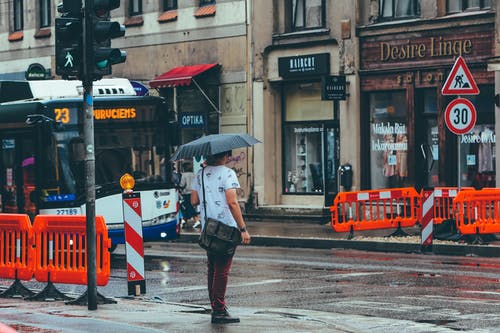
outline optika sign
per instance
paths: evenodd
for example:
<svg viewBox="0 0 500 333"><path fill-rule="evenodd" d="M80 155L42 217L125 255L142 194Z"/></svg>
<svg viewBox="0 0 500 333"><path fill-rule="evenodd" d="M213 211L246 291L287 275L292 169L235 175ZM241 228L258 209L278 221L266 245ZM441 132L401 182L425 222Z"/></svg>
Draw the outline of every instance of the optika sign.
<svg viewBox="0 0 500 333"><path fill-rule="evenodd" d="M413 43L409 39L405 43L396 45L390 42L380 42L380 60L383 61L409 60L414 59L420 59L429 57L433 58L438 57L454 57L472 54L473 45L472 40L468 39L462 40L446 40L441 37L431 37L430 39L417 43Z"/></svg>
<svg viewBox="0 0 500 333"><path fill-rule="evenodd" d="M204 128L205 124L205 114L201 113L181 113L179 116L179 127L184 128Z"/></svg>

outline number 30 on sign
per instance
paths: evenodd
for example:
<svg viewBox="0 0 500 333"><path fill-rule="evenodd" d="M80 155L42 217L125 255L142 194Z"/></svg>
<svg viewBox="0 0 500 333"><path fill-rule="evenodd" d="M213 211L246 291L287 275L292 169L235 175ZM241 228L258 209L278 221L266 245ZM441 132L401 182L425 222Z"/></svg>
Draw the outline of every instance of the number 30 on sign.
<svg viewBox="0 0 500 333"><path fill-rule="evenodd" d="M469 100L462 98L457 98L450 102L447 107L445 111L445 122L449 130L453 133L459 135L465 134L469 132L474 126L476 121L476 110L473 104Z"/></svg>

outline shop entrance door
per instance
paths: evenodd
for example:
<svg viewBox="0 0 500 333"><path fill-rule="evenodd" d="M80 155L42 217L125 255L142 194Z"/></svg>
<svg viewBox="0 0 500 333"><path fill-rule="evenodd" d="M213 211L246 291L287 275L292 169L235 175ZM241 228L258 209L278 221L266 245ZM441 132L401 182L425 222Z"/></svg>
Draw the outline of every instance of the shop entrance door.
<svg viewBox="0 0 500 333"><path fill-rule="evenodd" d="M323 131L324 151L324 163L325 177L324 181L325 187L324 191L325 195L325 207L331 206L338 191L338 175L337 171L339 167L339 154L340 150L339 135L339 128L338 123L332 123L325 123L325 130Z"/></svg>
<svg viewBox="0 0 500 333"><path fill-rule="evenodd" d="M439 156L439 132L437 118L437 91L434 89L420 89L415 91L415 114L414 118L415 148L415 186L418 190L423 187L434 186L438 186L440 183L438 168Z"/></svg>

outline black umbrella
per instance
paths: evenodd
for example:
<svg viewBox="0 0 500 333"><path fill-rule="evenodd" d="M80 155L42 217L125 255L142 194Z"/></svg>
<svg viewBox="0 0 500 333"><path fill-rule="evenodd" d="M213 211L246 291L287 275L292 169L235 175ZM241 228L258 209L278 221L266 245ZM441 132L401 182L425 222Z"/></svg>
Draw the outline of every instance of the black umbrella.
<svg viewBox="0 0 500 333"><path fill-rule="evenodd" d="M170 159L171 162L178 160L191 158L197 156L206 156L213 155L234 149L247 147L260 142L252 136L247 134L240 134L234 133L232 134L213 134L202 137L180 146Z"/></svg>

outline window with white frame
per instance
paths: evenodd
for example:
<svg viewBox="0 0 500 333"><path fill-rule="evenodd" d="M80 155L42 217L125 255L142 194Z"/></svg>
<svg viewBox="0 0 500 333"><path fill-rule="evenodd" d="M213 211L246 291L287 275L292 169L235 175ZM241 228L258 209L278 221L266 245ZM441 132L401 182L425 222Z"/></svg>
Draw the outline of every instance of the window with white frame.
<svg viewBox="0 0 500 333"><path fill-rule="evenodd" d="M288 0L286 3L286 7L285 11L289 16L290 27L291 31L298 31L324 27L325 23L325 0Z"/></svg>
<svg viewBox="0 0 500 333"><path fill-rule="evenodd" d="M491 8L491 0L448 0L447 3L447 12L450 13L456 13L468 10L474 10L487 9Z"/></svg>
<svg viewBox="0 0 500 333"><path fill-rule="evenodd" d="M23 1L21 0L14 0L13 3L13 30L15 31L19 31L23 30L23 24L24 26L23 19Z"/></svg>
<svg viewBox="0 0 500 333"><path fill-rule="evenodd" d="M166 11L173 10L177 9L177 0L163 0L163 11Z"/></svg>
<svg viewBox="0 0 500 333"><path fill-rule="evenodd" d="M51 1L49 0L40 0L40 28L50 27L51 23Z"/></svg>
<svg viewBox="0 0 500 333"><path fill-rule="evenodd" d="M415 17L420 15L420 7L419 0L380 0L380 19L398 19L402 18Z"/></svg>
<svg viewBox="0 0 500 333"><path fill-rule="evenodd" d="M142 0L130 0L130 16L139 15L143 14L142 13Z"/></svg>

